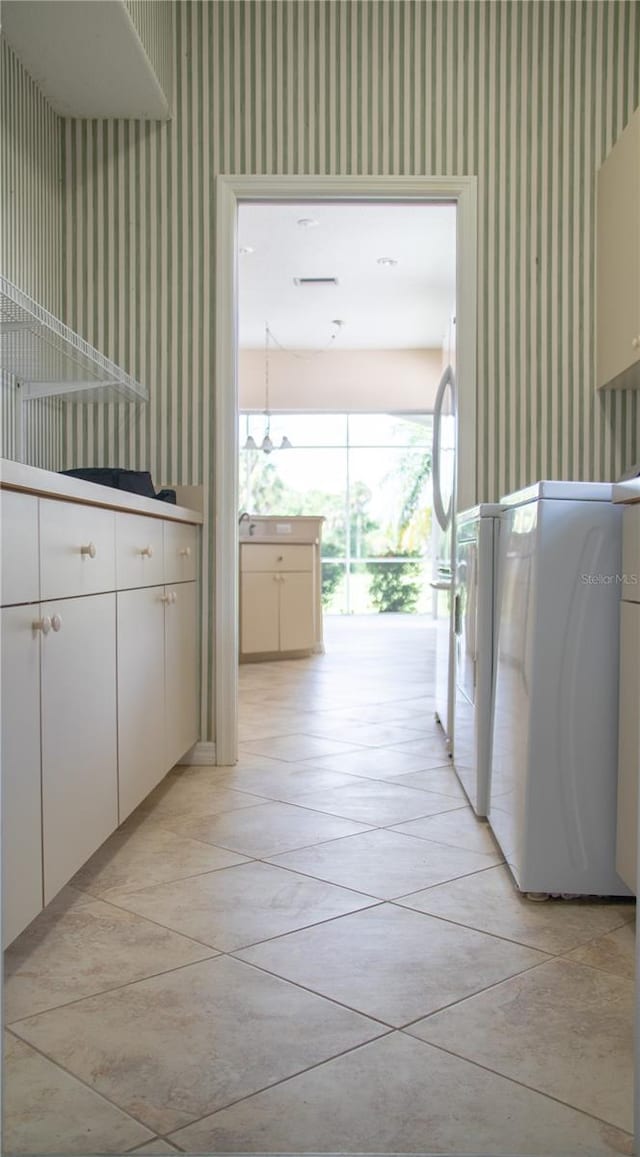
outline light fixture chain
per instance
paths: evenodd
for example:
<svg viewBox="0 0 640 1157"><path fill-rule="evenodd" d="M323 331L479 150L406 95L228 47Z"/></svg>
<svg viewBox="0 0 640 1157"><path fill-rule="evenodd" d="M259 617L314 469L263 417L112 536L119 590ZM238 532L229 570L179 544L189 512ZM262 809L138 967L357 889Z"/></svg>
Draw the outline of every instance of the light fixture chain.
<svg viewBox="0 0 640 1157"><path fill-rule="evenodd" d="M269 330L269 335L274 344L283 352L287 353L292 357L301 360L310 360L326 352L335 342L345 322L336 320L331 323L334 329L327 343L322 347L302 352L294 350L286 346L278 340L273 331Z"/></svg>

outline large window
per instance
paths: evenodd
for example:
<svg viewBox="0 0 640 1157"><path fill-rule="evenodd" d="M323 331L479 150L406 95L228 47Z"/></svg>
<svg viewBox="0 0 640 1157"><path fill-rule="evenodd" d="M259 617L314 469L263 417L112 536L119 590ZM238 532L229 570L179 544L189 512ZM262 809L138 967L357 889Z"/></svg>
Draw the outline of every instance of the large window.
<svg viewBox="0 0 640 1157"><path fill-rule="evenodd" d="M275 449L268 455L260 449L244 449L249 435L260 448L266 427L264 414L247 413L240 416L240 508L256 514L288 515L311 514L324 516L323 545L323 604L328 613L422 612L430 609L431 467L432 415L346 414L280 414L271 417L270 434ZM278 449L284 436L291 442L291 449Z"/></svg>

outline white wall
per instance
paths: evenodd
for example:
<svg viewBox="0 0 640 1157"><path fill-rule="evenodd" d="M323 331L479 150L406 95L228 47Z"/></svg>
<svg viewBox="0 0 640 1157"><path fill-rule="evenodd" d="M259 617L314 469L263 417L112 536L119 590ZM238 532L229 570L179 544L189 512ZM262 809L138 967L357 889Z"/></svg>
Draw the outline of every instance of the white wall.
<svg viewBox="0 0 640 1157"><path fill-rule="evenodd" d="M269 351L269 410L288 412L302 411L431 412L442 369L442 354L440 350L348 350L317 353L310 351L289 352ZM265 410L265 355L263 350L241 350L239 354L239 402L241 410L260 411Z"/></svg>

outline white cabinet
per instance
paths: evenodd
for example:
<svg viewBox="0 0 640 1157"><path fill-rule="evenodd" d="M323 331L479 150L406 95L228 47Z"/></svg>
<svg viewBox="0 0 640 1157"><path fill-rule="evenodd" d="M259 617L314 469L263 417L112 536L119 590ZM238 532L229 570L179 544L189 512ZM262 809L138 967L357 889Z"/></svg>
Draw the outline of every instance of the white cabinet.
<svg viewBox="0 0 640 1157"><path fill-rule="evenodd" d="M197 535L196 528L190 524L170 523L166 522L164 526L164 583L177 583L195 580L197 571Z"/></svg>
<svg viewBox="0 0 640 1157"><path fill-rule="evenodd" d="M1 612L1 676L2 698L1 760L2 764L2 945L10 943L39 912L43 904L41 820L40 707L40 632L32 626L39 617L37 606L4 607Z"/></svg>
<svg viewBox="0 0 640 1157"><path fill-rule="evenodd" d="M151 587L117 593L118 668L117 672L118 706L119 823L123 821L157 784L166 772L164 756L164 587Z"/></svg>
<svg viewBox="0 0 640 1157"><path fill-rule="evenodd" d="M638 781L640 769L640 502L631 503L623 508L623 542L621 602L620 607L620 653L617 822L616 871L631 890L636 893L638 802ZM637 487L637 483L630 483L630 487Z"/></svg>
<svg viewBox="0 0 640 1157"><path fill-rule="evenodd" d="M4 489L0 494L0 522L3 548L0 554L0 591L2 606L37 601L39 595L38 499L32 495Z"/></svg>
<svg viewBox="0 0 640 1157"><path fill-rule="evenodd" d="M597 181L597 386L640 387L640 109L638 109L599 170Z"/></svg>
<svg viewBox="0 0 640 1157"><path fill-rule="evenodd" d="M274 545L267 542L241 545L241 605L240 646L242 655L284 655L313 652L316 641L316 603L314 547L310 545Z"/></svg>
<svg viewBox="0 0 640 1157"><path fill-rule="evenodd" d="M41 703L44 902L48 903L117 826L116 657L115 626L115 593L41 604L42 618L51 621L52 628L42 640L42 678Z"/></svg>
<svg viewBox="0 0 640 1157"><path fill-rule="evenodd" d="M75 502L60 496L60 480L53 474L49 498L45 472L22 468L26 480L38 493L3 488L0 492L2 523L1 649L3 944L9 944L198 739L197 526L175 519L111 509L81 497L87 484L65 479L63 487L80 490Z"/></svg>
<svg viewBox="0 0 640 1157"><path fill-rule="evenodd" d="M165 605L165 766L168 771L198 739L197 710L197 674L196 583L186 582L166 588L168 600Z"/></svg>
<svg viewBox="0 0 640 1157"><path fill-rule="evenodd" d="M40 505L40 599L63 598L115 590L115 512L97 507L41 498Z"/></svg>
<svg viewBox="0 0 640 1157"><path fill-rule="evenodd" d="M272 573L249 572L241 574L240 607L240 644L241 654L251 654L274 653L280 650L279 618L280 598L279 575Z"/></svg>
<svg viewBox="0 0 640 1157"><path fill-rule="evenodd" d="M118 666L117 674L118 702L119 823L124 820L198 739L197 711L196 584L191 582L171 586L151 587L121 592L117 594Z"/></svg>
<svg viewBox="0 0 640 1157"><path fill-rule="evenodd" d="M116 517L116 575L117 589L139 588L164 583L164 546L163 521L154 518L117 512Z"/></svg>
<svg viewBox="0 0 640 1157"><path fill-rule="evenodd" d="M640 765L640 605L628 602L621 602L620 640L620 696L618 764L618 796L616 870L625 883L636 894L637 833L638 811L638 776Z"/></svg>
<svg viewBox="0 0 640 1157"><path fill-rule="evenodd" d="M279 575L280 583L280 606L279 610L280 650L284 652L292 652L313 649L315 634L313 576L311 572L294 573L290 572Z"/></svg>

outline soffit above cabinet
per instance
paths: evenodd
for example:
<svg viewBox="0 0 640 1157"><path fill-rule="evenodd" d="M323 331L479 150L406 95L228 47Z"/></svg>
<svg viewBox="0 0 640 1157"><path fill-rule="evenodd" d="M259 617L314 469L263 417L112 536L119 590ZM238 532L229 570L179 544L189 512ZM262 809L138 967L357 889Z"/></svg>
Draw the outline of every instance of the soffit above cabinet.
<svg viewBox="0 0 640 1157"><path fill-rule="evenodd" d="M2 0L2 31L26 69L37 83L56 112L65 117L95 118L142 118L165 120L171 116L169 103L123 0Z"/></svg>

